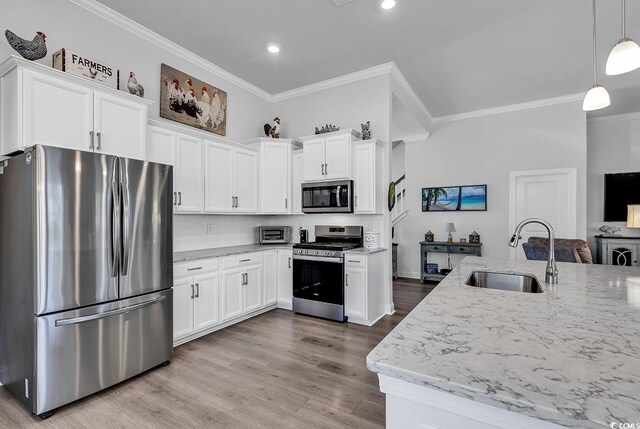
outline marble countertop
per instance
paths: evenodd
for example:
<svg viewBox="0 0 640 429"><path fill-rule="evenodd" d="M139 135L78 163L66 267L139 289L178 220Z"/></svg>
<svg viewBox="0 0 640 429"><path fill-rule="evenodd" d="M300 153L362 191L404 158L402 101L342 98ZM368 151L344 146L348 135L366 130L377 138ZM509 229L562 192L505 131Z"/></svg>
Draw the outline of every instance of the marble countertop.
<svg viewBox="0 0 640 429"><path fill-rule="evenodd" d="M347 250L343 253L362 254L371 254L385 251L387 249L382 247L370 249L365 247L361 247L359 248L358 248Z"/></svg>
<svg viewBox="0 0 640 429"><path fill-rule="evenodd" d="M367 356L367 366L372 371L529 416L569 427L589 428L607 426L612 422L640 422L640 284L640 268L584 264L558 263L559 283L553 287L544 283L545 261L517 261L472 257L467 257ZM545 289L544 293L535 294L476 288L463 284L473 270L534 274Z"/></svg>
<svg viewBox="0 0 640 429"><path fill-rule="evenodd" d="M214 248L204 249L189 251L174 252L173 257L173 262L176 263L187 262L199 260L228 256L239 254L278 249L292 249L293 243L287 244L256 244L233 246Z"/></svg>

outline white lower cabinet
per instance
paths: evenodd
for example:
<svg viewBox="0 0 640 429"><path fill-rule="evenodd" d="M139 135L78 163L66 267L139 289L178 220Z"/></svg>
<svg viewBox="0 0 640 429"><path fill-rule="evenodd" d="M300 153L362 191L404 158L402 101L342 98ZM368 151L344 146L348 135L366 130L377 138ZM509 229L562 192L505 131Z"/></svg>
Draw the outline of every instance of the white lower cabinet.
<svg viewBox="0 0 640 429"><path fill-rule="evenodd" d="M263 307L262 290L263 279L262 278L263 267L262 253L253 253L244 255L222 258L221 290L222 318L223 322L257 310Z"/></svg>
<svg viewBox="0 0 640 429"><path fill-rule="evenodd" d="M386 251L372 253L353 253L345 252L345 313L349 322L371 326L384 315L384 271Z"/></svg>
<svg viewBox="0 0 640 429"><path fill-rule="evenodd" d="M278 251L274 250L264 252L263 257L263 269L264 276L263 280L264 296L264 301L265 305L268 305L276 303L278 299L278 274L279 266Z"/></svg>
<svg viewBox="0 0 640 429"><path fill-rule="evenodd" d="M220 279L219 272L205 274L194 277L195 286L194 303L195 309L194 313L195 327L196 331L215 325L220 322L219 297L219 281Z"/></svg>
<svg viewBox="0 0 640 429"><path fill-rule="evenodd" d="M200 261L190 263L176 264L174 268L173 329L173 337L175 341L216 325L220 322L219 297L219 272L217 259L204 262Z"/></svg>
<svg viewBox="0 0 640 429"><path fill-rule="evenodd" d="M277 307L290 310L292 309L293 285L293 253L291 249L277 250Z"/></svg>

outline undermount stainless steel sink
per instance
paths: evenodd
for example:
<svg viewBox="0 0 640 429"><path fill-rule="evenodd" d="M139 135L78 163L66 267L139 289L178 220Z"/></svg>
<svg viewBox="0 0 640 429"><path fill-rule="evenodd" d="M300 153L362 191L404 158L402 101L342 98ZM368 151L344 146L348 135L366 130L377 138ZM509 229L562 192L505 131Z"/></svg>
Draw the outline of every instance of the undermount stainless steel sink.
<svg viewBox="0 0 640 429"><path fill-rule="evenodd" d="M544 291L535 277L524 274L518 274L502 273L479 271L473 271L465 283L466 285L475 287L511 291L531 293L541 293Z"/></svg>

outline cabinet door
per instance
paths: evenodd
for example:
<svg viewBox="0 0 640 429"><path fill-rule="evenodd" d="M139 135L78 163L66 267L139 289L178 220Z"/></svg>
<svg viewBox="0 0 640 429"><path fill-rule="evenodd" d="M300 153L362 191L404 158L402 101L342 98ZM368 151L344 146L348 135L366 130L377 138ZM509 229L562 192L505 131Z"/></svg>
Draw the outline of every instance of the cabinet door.
<svg viewBox="0 0 640 429"><path fill-rule="evenodd" d="M243 291L244 287L242 284L243 272L239 268L234 270L222 271L220 283L221 291L220 297L221 301L221 311L222 321L228 320L243 314Z"/></svg>
<svg viewBox="0 0 640 429"><path fill-rule="evenodd" d="M308 140L303 143L303 173L304 181L324 180L325 146L323 137L318 139Z"/></svg>
<svg viewBox="0 0 640 429"><path fill-rule="evenodd" d="M263 283L264 305L276 304L278 292L278 251L268 251L263 254L263 270L264 274L263 279Z"/></svg>
<svg viewBox="0 0 640 429"><path fill-rule="evenodd" d="M147 106L138 102L106 94L94 92L94 130L96 134L95 139L95 151L108 154L130 158L144 159L144 151L146 144L147 112Z"/></svg>
<svg viewBox="0 0 640 429"><path fill-rule="evenodd" d="M614 243L607 244L608 261L611 265L622 266L637 266L638 263L636 251L637 247L636 245L622 244Z"/></svg>
<svg viewBox="0 0 640 429"><path fill-rule="evenodd" d="M231 146L223 144L205 140L205 205L205 212L224 213L233 212L233 200L234 150Z"/></svg>
<svg viewBox="0 0 640 429"><path fill-rule="evenodd" d="M278 262L278 286L277 299L279 306L290 309L292 308L293 277L292 262L292 250L280 250L277 252Z"/></svg>
<svg viewBox="0 0 640 429"><path fill-rule="evenodd" d="M205 274L194 278L196 289L196 297L194 301L195 305L195 330L203 329L215 325L220 322L220 314L219 310L220 298L219 282L220 278L218 271L210 274Z"/></svg>
<svg viewBox="0 0 640 429"><path fill-rule="evenodd" d="M376 208L375 201L375 188L376 182L375 169L376 165L375 161L376 147L375 143L366 143L362 144L355 144L353 150L353 168L354 192L354 213L375 213Z"/></svg>
<svg viewBox="0 0 640 429"><path fill-rule="evenodd" d="M291 164L290 160L291 148L288 143L273 143L263 144L263 149L261 153L261 166L262 176L260 185L261 191L261 200L262 212L268 214L285 214L291 212L290 185Z"/></svg>
<svg viewBox="0 0 640 429"><path fill-rule="evenodd" d="M173 292L173 339L175 340L190 334L194 331L194 309L193 278L191 277L174 279Z"/></svg>
<svg viewBox="0 0 640 429"><path fill-rule="evenodd" d="M303 158L302 151L295 151L292 156L292 194L291 198L292 202L292 214L302 214L302 195L301 186L304 179L303 176Z"/></svg>
<svg viewBox="0 0 640 429"><path fill-rule="evenodd" d="M185 212L198 213L203 211L204 200L203 189L203 173L202 150L202 142L200 139L184 135L178 134L176 148L177 158L174 172L177 196L177 212Z"/></svg>
<svg viewBox="0 0 640 429"><path fill-rule="evenodd" d="M258 157L256 152L237 149L235 151L234 185L236 201L236 206L235 211L241 213L257 213L257 179Z"/></svg>
<svg viewBox="0 0 640 429"><path fill-rule="evenodd" d="M262 301L262 266L255 266L251 267L246 267L244 270L245 275L244 296L244 301L243 312L246 313L260 309L263 306Z"/></svg>
<svg viewBox="0 0 640 429"><path fill-rule="evenodd" d="M159 127L152 126L148 126L147 131L146 158L148 161L175 166L176 162L176 133Z"/></svg>
<svg viewBox="0 0 640 429"><path fill-rule="evenodd" d="M367 319L366 280L366 268L351 267L347 266L345 270L345 315L348 317L353 317L363 319Z"/></svg>
<svg viewBox="0 0 640 429"><path fill-rule="evenodd" d="M342 135L340 136L330 137L325 139L325 160L326 158L325 175L325 179L349 179L351 176L351 158L350 135Z"/></svg>
<svg viewBox="0 0 640 429"><path fill-rule="evenodd" d="M92 151L90 132L93 132L93 92L89 89L25 70L23 74L24 89L22 110L24 119L22 132L23 136L21 149L32 145L39 144L88 151ZM19 106L10 106L16 110Z"/></svg>

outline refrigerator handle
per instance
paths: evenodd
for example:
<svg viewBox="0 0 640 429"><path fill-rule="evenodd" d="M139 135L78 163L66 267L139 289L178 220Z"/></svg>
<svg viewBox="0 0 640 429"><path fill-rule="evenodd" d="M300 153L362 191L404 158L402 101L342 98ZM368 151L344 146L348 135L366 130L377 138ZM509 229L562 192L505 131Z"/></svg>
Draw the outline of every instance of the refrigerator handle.
<svg viewBox="0 0 640 429"><path fill-rule="evenodd" d="M111 190L112 198L111 227L110 255L111 253L111 277L117 277L119 268L120 242L119 238L120 236L120 224L121 212L119 191L118 170L118 163L116 159L113 166Z"/></svg>
<svg viewBox="0 0 640 429"><path fill-rule="evenodd" d="M136 304L126 307L90 315L64 319L59 319L55 321L55 326L57 327L81 323L93 320L97 320L112 316L130 312L131 311L146 307L164 301L167 296L161 296L152 300Z"/></svg>
<svg viewBox="0 0 640 429"><path fill-rule="evenodd" d="M120 183L122 211L121 219L122 223L121 228L122 229L121 236L121 246L122 251L121 258L121 265L120 274L123 276L127 275L128 271L129 256L130 250L130 242L129 244L130 236L129 212L130 206L128 185L125 168L124 167L124 161L122 158L118 158L120 165Z"/></svg>

